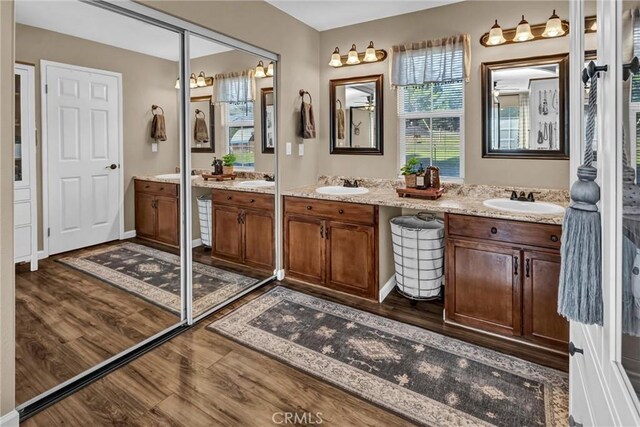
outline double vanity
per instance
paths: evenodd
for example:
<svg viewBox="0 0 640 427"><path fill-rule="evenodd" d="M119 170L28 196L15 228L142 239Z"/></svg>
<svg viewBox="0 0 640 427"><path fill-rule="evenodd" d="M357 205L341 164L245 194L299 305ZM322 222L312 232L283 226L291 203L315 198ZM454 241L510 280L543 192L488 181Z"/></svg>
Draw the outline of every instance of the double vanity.
<svg viewBox="0 0 640 427"><path fill-rule="evenodd" d="M389 219L424 211L444 217L446 235L444 313L445 322L564 352L568 341L568 322L556 313L560 255L561 224L569 192L561 190L540 190L535 193L536 203L508 199L511 189L470 185L446 185L446 194L441 198L433 201L399 198L395 191L396 181L376 179L359 180L358 186L344 187L344 180L350 178L321 176L317 184L283 192L284 267L287 279L293 283L300 282L380 302L389 294L394 284L394 266ZM212 195L212 257L253 269L272 272L275 266L273 249L275 216L273 184L263 180L205 181L200 177L194 177L191 186ZM137 236L170 245L179 243L178 180L168 176L135 178Z"/></svg>

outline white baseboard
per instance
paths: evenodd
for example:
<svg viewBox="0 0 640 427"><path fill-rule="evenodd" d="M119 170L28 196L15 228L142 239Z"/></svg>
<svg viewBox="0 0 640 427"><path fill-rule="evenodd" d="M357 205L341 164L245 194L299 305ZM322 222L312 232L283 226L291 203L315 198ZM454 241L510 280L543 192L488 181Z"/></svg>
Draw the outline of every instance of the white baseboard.
<svg viewBox="0 0 640 427"><path fill-rule="evenodd" d="M48 254L43 250L41 250L37 252L38 260L40 260L48 258Z"/></svg>
<svg viewBox="0 0 640 427"><path fill-rule="evenodd" d="M134 238L136 237L136 230L130 230L122 233L120 237L120 240L122 240Z"/></svg>
<svg viewBox="0 0 640 427"><path fill-rule="evenodd" d="M395 275L393 275L383 286L380 290L379 293L379 302L383 302L384 300L391 292L395 287L396 283L395 279Z"/></svg>
<svg viewBox="0 0 640 427"><path fill-rule="evenodd" d="M202 246L202 242L201 238L197 238L199 239L194 239L192 242L192 248L193 248L197 247Z"/></svg>
<svg viewBox="0 0 640 427"><path fill-rule="evenodd" d="M1 417L0 418L0 426L3 427L18 427L19 425L19 413L15 410L14 410L10 412Z"/></svg>

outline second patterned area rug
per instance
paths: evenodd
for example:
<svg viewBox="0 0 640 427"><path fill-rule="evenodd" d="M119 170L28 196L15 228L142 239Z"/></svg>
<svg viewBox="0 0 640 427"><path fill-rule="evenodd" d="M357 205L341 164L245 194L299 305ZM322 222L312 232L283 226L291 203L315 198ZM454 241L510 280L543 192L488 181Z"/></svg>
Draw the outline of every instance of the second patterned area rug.
<svg viewBox="0 0 640 427"><path fill-rule="evenodd" d="M342 388L419 424L433 426L565 426L568 418L568 378L564 373L399 322L284 288L277 287L207 327L219 333Z"/></svg>
<svg viewBox="0 0 640 427"><path fill-rule="evenodd" d="M92 275L122 289L178 314L181 309L180 257L164 251L133 243L126 242L83 253L79 256L61 258L59 261L78 270ZM193 310L196 315L231 298L259 281L259 280L193 261Z"/></svg>

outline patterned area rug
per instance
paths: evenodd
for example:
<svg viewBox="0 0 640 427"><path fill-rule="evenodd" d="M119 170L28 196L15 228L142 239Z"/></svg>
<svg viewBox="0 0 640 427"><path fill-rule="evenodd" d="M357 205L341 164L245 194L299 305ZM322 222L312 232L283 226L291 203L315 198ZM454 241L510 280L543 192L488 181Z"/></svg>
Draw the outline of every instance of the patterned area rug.
<svg viewBox="0 0 640 427"><path fill-rule="evenodd" d="M68 257L59 259L59 261L80 271L90 274L115 286L145 299L159 306L179 314L181 309L180 256L145 246L127 242L84 253L78 257ZM259 280L203 264L193 262L193 305L194 313L198 314L236 295L257 282Z"/></svg>
<svg viewBox="0 0 640 427"><path fill-rule="evenodd" d="M419 424L434 426L565 426L568 418L568 379L566 374L525 361L395 321L304 294L278 287L241 307L207 327L243 344L272 356L305 372L327 381Z"/></svg>

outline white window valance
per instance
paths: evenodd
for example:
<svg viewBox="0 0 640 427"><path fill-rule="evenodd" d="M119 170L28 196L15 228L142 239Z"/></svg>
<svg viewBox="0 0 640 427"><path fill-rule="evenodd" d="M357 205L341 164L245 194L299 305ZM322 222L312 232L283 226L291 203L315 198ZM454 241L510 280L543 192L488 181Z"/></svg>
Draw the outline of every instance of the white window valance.
<svg viewBox="0 0 640 427"><path fill-rule="evenodd" d="M216 103L230 103L251 102L255 100L255 86L254 69L244 71L221 74L214 75L214 88L213 86L214 99Z"/></svg>
<svg viewBox="0 0 640 427"><path fill-rule="evenodd" d="M470 35L466 34L437 39L393 46L391 50L390 69L390 78L392 87L418 85L430 83L439 83L463 80L468 81L470 72Z"/></svg>

